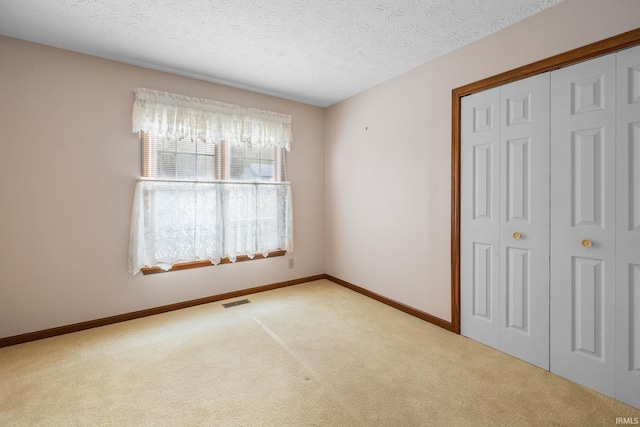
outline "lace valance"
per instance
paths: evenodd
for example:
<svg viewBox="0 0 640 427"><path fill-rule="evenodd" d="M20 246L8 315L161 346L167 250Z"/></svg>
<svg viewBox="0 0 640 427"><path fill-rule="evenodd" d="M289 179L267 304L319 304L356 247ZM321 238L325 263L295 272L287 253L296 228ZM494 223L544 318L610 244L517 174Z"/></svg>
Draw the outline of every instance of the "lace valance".
<svg viewBox="0 0 640 427"><path fill-rule="evenodd" d="M269 111L243 107L216 101L142 88L137 88L135 92L135 99L132 116L133 132L152 132L172 138L189 138L202 140L216 144L223 140L230 143L264 147L278 146L289 150L292 138L291 123L291 116Z"/></svg>

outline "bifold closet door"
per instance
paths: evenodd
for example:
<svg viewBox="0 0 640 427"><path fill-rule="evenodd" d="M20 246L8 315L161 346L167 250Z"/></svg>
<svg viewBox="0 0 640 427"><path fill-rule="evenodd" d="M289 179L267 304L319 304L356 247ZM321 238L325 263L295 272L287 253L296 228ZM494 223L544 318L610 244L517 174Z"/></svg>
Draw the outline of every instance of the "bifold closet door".
<svg viewBox="0 0 640 427"><path fill-rule="evenodd" d="M461 334L548 370L549 362L549 111L549 74L547 73L462 98L461 150Z"/></svg>
<svg viewBox="0 0 640 427"><path fill-rule="evenodd" d="M551 73L551 282L551 372L610 396L614 396L615 384L615 275L616 155L615 53L555 71Z"/></svg>
<svg viewBox="0 0 640 427"><path fill-rule="evenodd" d="M500 94L501 103L500 136L500 332L500 350L547 370L549 369L549 187L550 183L549 148L550 133L549 96L550 79L549 72L502 86Z"/></svg>
<svg viewBox="0 0 640 427"><path fill-rule="evenodd" d="M616 325L616 398L640 409L640 46L622 51L617 54L617 165L617 184L616 259L617 264Z"/></svg>
<svg viewBox="0 0 640 427"><path fill-rule="evenodd" d="M461 101L461 226L460 258L461 268L460 274L461 288L461 334L495 348L500 347L499 328L499 231L499 160L499 123L498 119L500 110L499 87L465 97Z"/></svg>

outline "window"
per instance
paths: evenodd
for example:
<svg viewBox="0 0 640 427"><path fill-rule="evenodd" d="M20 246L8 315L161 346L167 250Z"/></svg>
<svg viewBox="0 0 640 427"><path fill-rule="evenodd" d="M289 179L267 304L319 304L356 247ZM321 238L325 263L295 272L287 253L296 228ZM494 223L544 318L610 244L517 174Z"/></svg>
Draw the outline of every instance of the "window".
<svg viewBox="0 0 640 427"><path fill-rule="evenodd" d="M189 136L178 139L156 134L152 135L142 130L141 137L143 148L143 176L170 179L195 179L212 180L219 179L216 169L216 160L220 155L216 155L217 145L201 140L194 141Z"/></svg>
<svg viewBox="0 0 640 427"><path fill-rule="evenodd" d="M257 147L249 147L245 145L243 146L233 146L231 149L229 173L231 179L244 180L273 181L280 181L281 177L277 176L275 172L279 157L284 155L283 149L273 149Z"/></svg>
<svg viewBox="0 0 640 427"><path fill-rule="evenodd" d="M256 253L266 257L275 251L293 251L291 190L286 178L285 160L291 137L290 116L156 91L137 89L133 113L134 131L140 133L142 148L141 178L137 181L133 205L129 260L130 271L134 274L146 267L159 267L165 271L177 263L207 260L214 264L227 260L253 258Z"/></svg>
<svg viewBox="0 0 640 427"><path fill-rule="evenodd" d="M200 180L209 181L222 180L245 181L285 181L285 170L284 165L285 149L281 147L264 147L248 146L244 144L230 144L223 140L219 144L209 143L203 140L193 141L189 136L176 139L169 138L165 135L152 134L142 131L141 136L143 157L142 176L149 178L184 180Z"/></svg>

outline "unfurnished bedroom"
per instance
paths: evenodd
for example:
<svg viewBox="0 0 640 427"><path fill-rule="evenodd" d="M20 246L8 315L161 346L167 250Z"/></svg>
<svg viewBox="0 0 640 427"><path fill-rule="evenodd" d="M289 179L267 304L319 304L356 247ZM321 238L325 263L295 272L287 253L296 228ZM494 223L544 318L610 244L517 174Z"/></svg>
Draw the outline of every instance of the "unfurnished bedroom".
<svg viewBox="0 0 640 427"><path fill-rule="evenodd" d="M640 4L637 0L443 0L309 1L0 0L0 426L134 425L245 426L631 425L640 423Z"/></svg>

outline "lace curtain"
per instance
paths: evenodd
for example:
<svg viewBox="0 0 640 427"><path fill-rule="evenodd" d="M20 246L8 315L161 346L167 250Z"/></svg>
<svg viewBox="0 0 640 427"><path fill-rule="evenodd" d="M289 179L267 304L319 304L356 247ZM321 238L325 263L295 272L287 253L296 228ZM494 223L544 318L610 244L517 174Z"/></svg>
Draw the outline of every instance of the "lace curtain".
<svg viewBox="0 0 640 427"><path fill-rule="evenodd" d="M289 151L292 138L291 123L291 116L273 112L223 103L216 101L141 88L135 90L135 99L132 116L133 132L144 132L161 134L171 138L180 138L187 137L202 140L216 144L223 140L240 145L259 146L264 148L275 146L284 148Z"/></svg>
<svg viewBox="0 0 640 427"><path fill-rule="evenodd" d="M174 180L141 178L136 182L130 230L129 271L134 275L145 267L158 266L167 271L174 263L201 260L208 260L217 265L223 257L235 261L240 254L252 257L256 254L267 256L270 252L283 249L289 252L293 251L293 220L290 182L199 181L185 177L190 180ZM189 138L219 145L222 140L240 145L290 148L291 136L291 117L286 115L146 89L137 89L132 118L134 132L144 131L165 138Z"/></svg>
<svg viewBox="0 0 640 427"><path fill-rule="evenodd" d="M227 257L234 261L238 255L252 256L257 253L264 255L279 249L293 250L291 189L289 183L219 183L169 182L141 179L136 183L130 238L129 269L133 275L146 266L158 266L165 270L170 269L174 263L197 260L209 260L215 265L223 258Z"/></svg>

